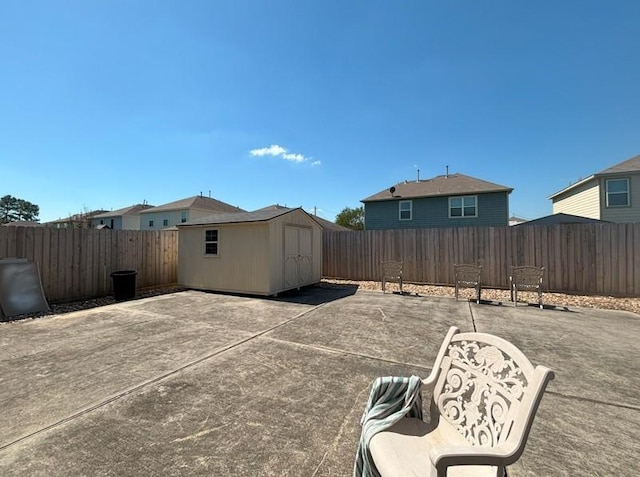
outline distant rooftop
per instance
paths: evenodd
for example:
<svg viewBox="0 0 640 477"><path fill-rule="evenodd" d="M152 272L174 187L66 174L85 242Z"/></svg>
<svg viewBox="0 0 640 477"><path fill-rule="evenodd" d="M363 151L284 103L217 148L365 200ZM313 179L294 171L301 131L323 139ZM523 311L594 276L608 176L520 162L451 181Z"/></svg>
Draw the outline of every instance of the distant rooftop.
<svg viewBox="0 0 640 477"><path fill-rule="evenodd" d="M208 210L219 212L245 212L243 209L212 198L200 195L179 200L144 210L139 213L143 214L166 211L191 209Z"/></svg>

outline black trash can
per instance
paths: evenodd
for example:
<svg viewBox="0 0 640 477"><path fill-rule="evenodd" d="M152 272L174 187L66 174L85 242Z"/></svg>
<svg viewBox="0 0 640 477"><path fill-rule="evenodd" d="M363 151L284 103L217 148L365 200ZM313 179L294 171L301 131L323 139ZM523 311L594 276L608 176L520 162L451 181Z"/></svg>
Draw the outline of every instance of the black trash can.
<svg viewBox="0 0 640 477"><path fill-rule="evenodd" d="M117 302L129 300L135 298L136 280L137 271L133 270L122 270L111 273L113 281L113 286L115 299Z"/></svg>

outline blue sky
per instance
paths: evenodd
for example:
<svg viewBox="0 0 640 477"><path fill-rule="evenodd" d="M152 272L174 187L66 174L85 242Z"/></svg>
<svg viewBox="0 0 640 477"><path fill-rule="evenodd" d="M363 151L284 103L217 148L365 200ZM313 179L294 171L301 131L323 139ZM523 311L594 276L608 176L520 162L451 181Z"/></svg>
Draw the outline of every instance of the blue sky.
<svg viewBox="0 0 640 477"><path fill-rule="evenodd" d="M42 222L85 210L122 208L146 200L154 206L202 193L251 211L275 203L303 208L331 220L345 207L360 206L360 200L403 180L434 177L446 169L515 188L509 200L511 213L530 219L551 213L549 195L580 179L640 153L640 1L513 1L443 0L437 1L157 0L0 1L0 195L8 194L39 204Z"/></svg>

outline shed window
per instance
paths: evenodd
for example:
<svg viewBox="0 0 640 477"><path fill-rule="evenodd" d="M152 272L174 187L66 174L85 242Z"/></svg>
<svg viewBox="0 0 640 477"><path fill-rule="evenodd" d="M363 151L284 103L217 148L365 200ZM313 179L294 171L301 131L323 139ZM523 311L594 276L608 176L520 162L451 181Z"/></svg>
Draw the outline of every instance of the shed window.
<svg viewBox="0 0 640 477"><path fill-rule="evenodd" d="M212 230L205 230L205 255L211 255L218 256L218 232L217 228Z"/></svg>
<svg viewBox="0 0 640 477"><path fill-rule="evenodd" d="M470 217L477 217L477 196L463 196L459 197L449 197L449 218Z"/></svg>
<svg viewBox="0 0 640 477"><path fill-rule="evenodd" d="M606 207L626 207L630 205L629 195L629 179L625 178L626 179L612 179L606 180Z"/></svg>
<svg viewBox="0 0 640 477"><path fill-rule="evenodd" d="M399 220L412 220L412 201L408 200L404 201L399 201Z"/></svg>

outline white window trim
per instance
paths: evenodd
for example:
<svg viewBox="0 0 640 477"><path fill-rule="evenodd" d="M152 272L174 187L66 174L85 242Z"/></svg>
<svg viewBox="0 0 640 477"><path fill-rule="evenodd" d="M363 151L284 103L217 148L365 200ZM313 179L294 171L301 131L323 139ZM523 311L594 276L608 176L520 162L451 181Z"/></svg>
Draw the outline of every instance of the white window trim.
<svg viewBox="0 0 640 477"><path fill-rule="evenodd" d="M629 178L611 178L605 180L605 202L607 208L615 208L630 207L631 203L630 190L630 182ZM610 181L626 181L626 191L627 203L624 205L609 205L609 196L610 194L608 189L608 185ZM622 192L615 192L612 194L622 194Z"/></svg>
<svg viewBox="0 0 640 477"><path fill-rule="evenodd" d="M448 215L450 219L469 219L478 218L479 214L478 207L478 195L465 195L463 196L453 196L449 197L448 206ZM475 215L464 215L464 198L474 198L475 202ZM452 206L451 203L452 199L458 199L458 198L462 199L462 215L458 216L453 216L451 213Z"/></svg>
<svg viewBox="0 0 640 477"><path fill-rule="evenodd" d="M209 229L204 229L203 233L204 237L203 244L203 256L209 258L215 258L220 256L220 228L207 228ZM210 254L206 253L206 245L209 243L217 243L217 254ZM212 230L217 230L217 241L207 241L207 232Z"/></svg>
<svg viewBox="0 0 640 477"><path fill-rule="evenodd" d="M398 203L398 219L401 221L411 221L412 219L412 211L413 207L412 204L412 200L400 200ZM402 209L402 204L404 203L408 203L409 205L409 218L402 218L402 212L406 212L407 211Z"/></svg>

